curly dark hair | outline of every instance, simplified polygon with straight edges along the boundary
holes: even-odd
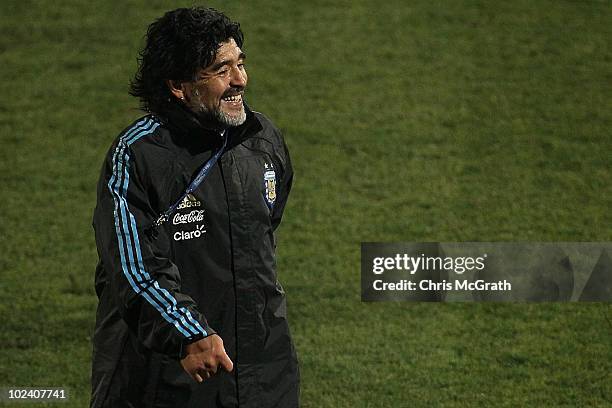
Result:
[[[198,70],[211,64],[214,60],[220,44],[233,38],[238,46],[242,47],[244,37],[239,24],[232,21],[222,13],[212,8],[193,7],[195,8],[180,8],[167,12],[148,27],[145,46],[139,54],[137,71],[130,85],[130,95],[140,98],[141,108],[148,112],[160,112],[172,99],[172,95],[165,80],[188,81],[193,80]]]

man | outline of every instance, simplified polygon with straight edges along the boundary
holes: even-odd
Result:
[[[287,325],[284,292],[277,280],[275,268],[275,236],[291,186],[293,174],[289,156],[280,133],[264,115],[251,111],[243,101],[247,79],[243,38],[239,25],[213,9],[196,8],[172,10],[150,25],[131,92],[149,113],[124,130],[110,148],[99,181],[94,223],[99,259],[95,282],[99,303],[97,312],[92,369],[92,407],[298,407],[299,375],[296,356]]]

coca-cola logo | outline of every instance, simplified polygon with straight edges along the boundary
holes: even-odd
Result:
[[[204,218],[204,210],[193,210],[186,214],[182,214],[176,213],[173,218],[173,224],[175,225],[182,224],[186,224],[196,222],[202,222]]]

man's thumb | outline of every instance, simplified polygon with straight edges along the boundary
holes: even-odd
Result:
[[[223,351],[220,357],[220,363],[223,369],[224,369],[228,372],[231,372],[233,369],[233,363],[223,348]]]

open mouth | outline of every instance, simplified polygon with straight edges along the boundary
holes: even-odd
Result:
[[[221,99],[224,102],[236,104],[238,103],[242,103],[242,95],[240,94],[235,95],[227,96]]]

